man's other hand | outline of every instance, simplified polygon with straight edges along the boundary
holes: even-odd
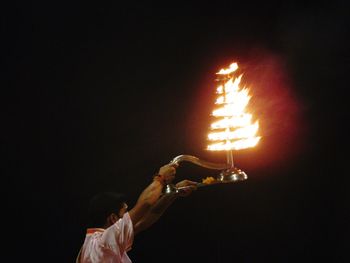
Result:
[[[187,196],[193,192],[193,191],[197,189],[197,182],[195,182],[188,180],[184,180],[176,184],[176,188],[177,187],[179,191],[178,194],[181,196]]]

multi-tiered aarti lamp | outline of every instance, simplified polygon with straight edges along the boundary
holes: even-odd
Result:
[[[257,134],[259,128],[259,124],[257,120],[253,121],[253,116],[245,111],[250,100],[249,90],[245,87],[241,88],[240,86],[242,75],[236,76],[238,67],[237,63],[233,63],[226,69],[222,69],[216,73],[219,85],[216,90],[218,96],[215,103],[218,106],[213,110],[212,115],[215,119],[210,128],[211,132],[208,135],[209,144],[207,149],[211,151],[226,151],[226,163],[214,163],[202,160],[194,156],[188,155],[180,155],[174,158],[170,163],[175,164],[179,164],[180,162],[187,161],[208,169],[222,170],[216,178],[210,177],[205,178],[201,183],[198,183],[198,187],[222,183],[231,183],[247,179],[247,174],[243,171],[239,169],[234,165],[233,156],[233,151],[254,147],[259,142],[260,138]],[[170,183],[165,189],[166,193],[180,192],[182,188],[177,188]]]

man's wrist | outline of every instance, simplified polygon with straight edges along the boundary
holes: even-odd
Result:
[[[157,175],[156,173],[153,177],[153,181],[157,181],[161,183],[163,186],[166,185],[166,182],[163,176],[162,175],[157,173]]]

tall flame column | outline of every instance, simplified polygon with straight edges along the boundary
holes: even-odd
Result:
[[[240,88],[242,74],[234,78],[233,75],[238,68],[237,63],[232,63],[228,69],[222,69],[216,73],[219,84],[216,91],[218,97],[215,103],[218,107],[212,111],[212,115],[216,118],[215,122],[211,124],[211,132],[208,136],[208,139],[214,143],[208,145],[208,150],[217,151],[226,151],[227,164],[229,165],[229,173],[235,173],[241,171],[235,167],[233,159],[233,150],[238,150],[253,147],[259,142],[260,137],[256,136],[259,126],[258,121],[252,122],[252,115],[246,112],[246,108],[251,98],[246,88]],[[245,173],[243,177],[247,177]]]
[[[238,150],[253,147],[259,142],[260,137],[256,136],[259,126],[258,120],[252,123],[252,115],[246,112],[246,106],[248,105],[250,98],[247,88],[240,88],[242,74],[234,79],[233,74],[238,68],[237,63],[232,63],[228,69],[222,69],[216,73],[218,76],[217,80],[219,84],[216,91],[218,95],[216,102],[217,108],[213,110],[212,115],[216,119],[210,126],[211,131],[207,138],[213,143],[208,145],[207,149],[213,151],[226,151],[227,163],[214,163],[202,160],[194,156],[188,155],[180,155],[174,158],[170,163],[174,164],[178,164],[184,160],[209,169],[221,170],[221,172],[214,181],[215,184],[220,183],[230,183],[247,179],[246,173],[234,166],[233,157],[233,150]],[[165,189],[165,193],[177,193],[181,190],[169,183]],[[198,187],[209,185],[206,183],[198,183]]]

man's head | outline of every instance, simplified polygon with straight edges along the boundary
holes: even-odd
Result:
[[[124,213],[127,211],[126,198],[124,194],[111,192],[104,192],[96,195],[90,200],[89,207],[89,220],[88,227],[95,227],[106,228],[115,223],[119,218],[123,217]]]

